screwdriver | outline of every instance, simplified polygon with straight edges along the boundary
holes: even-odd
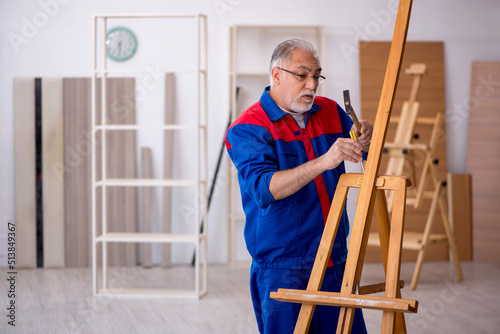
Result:
[[[358,141],[354,130],[351,130],[350,133],[350,137],[355,140]],[[362,171],[364,174],[365,169],[364,171],[364,166],[362,161],[360,162],[359,162],[361,166]]]

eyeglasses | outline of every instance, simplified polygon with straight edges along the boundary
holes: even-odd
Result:
[[[277,66],[277,68],[293,75],[301,82],[304,81],[309,78],[309,77],[313,79],[316,84],[321,84],[327,78],[321,75],[313,75],[299,74],[288,70]]]

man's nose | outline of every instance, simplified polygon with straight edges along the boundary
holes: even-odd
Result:
[[[306,80],[306,86],[305,86],[307,89],[314,90],[314,92],[319,84],[314,78],[313,76],[309,76]]]

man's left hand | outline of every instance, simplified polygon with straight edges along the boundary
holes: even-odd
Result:
[[[373,128],[372,124],[365,120],[359,120],[360,125],[361,123],[361,128],[358,132],[358,130],[354,124],[353,125],[351,129],[351,130],[355,131],[358,141],[362,147],[362,148],[364,152],[368,152],[369,149],[372,136]]]

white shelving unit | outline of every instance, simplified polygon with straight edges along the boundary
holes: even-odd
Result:
[[[264,88],[269,85],[269,63],[273,50],[280,42],[293,37],[303,38],[311,42],[317,49],[321,59],[325,59],[325,31],[323,26],[284,26],[262,25],[235,25],[230,28],[230,60],[229,67],[230,83],[229,102],[233,121],[248,107],[259,100]],[[241,200],[236,171],[233,164],[229,162],[230,173],[228,203],[228,237],[229,263],[233,265],[248,265],[251,259],[248,253],[243,254],[241,245],[245,244],[243,238],[243,227],[245,219],[241,204]],[[324,95],[325,89],[324,82],[318,89],[318,95]],[[235,95],[239,87],[238,97]]]
[[[181,298],[199,298],[207,294],[207,232],[200,232],[200,222],[203,221],[207,231],[207,209],[205,201],[207,197],[207,37],[206,16],[198,14],[185,14],[177,15],[163,14],[117,15],[94,15],[94,46],[92,88],[92,135],[94,146],[92,152],[92,247],[93,291],[94,295],[110,295],[170,297]],[[185,107],[181,112],[189,114],[193,124],[142,125],[138,124],[107,124],[105,115],[107,110],[106,95],[107,89],[106,80],[107,76],[122,77],[128,75],[151,74],[151,66],[135,62],[128,68],[128,62],[122,62],[118,70],[116,64],[108,64],[105,44],[109,21],[117,19],[129,22],[140,19],[149,21],[154,20],[189,20],[188,25],[192,24],[194,34],[192,41],[194,45],[195,55],[191,55],[194,63],[191,68],[174,69],[167,66],[163,68],[156,67],[154,72],[159,74],[172,73],[188,73],[196,78],[188,97],[184,97],[196,102],[194,110]],[[145,179],[133,178],[127,179],[109,178],[106,173],[106,133],[113,131],[132,131],[130,130],[191,131],[194,135],[189,148],[181,148],[195,151],[197,165],[193,177],[186,179]],[[129,233],[109,232],[106,211],[106,190],[109,187],[193,187],[195,195],[197,212],[191,216],[195,221],[191,222],[195,227],[192,233]],[[161,289],[108,287],[108,273],[107,246],[111,243],[187,243],[195,246],[194,289]],[[101,124],[96,124],[97,116],[97,89],[101,90]],[[176,36],[187,34],[183,29],[162,32]],[[96,166],[96,147],[100,147],[100,165]],[[96,85],[97,79],[101,81],[100,88]],[[137,147],[129,147],[135,153]],[[102,194],[99,200],[97,195],[98,191]],[[189,41],[190,36],[182,36]],[[98,259],[98,249],[102,250]],[[98,133],[101,140],[96,140]],[[98,207],[103,209],[98,214]],[[103,177],[96,179],[99,174]],[[162,57],[168,58],[168,54]],[[100,173],[96,172],[99,167]]]

